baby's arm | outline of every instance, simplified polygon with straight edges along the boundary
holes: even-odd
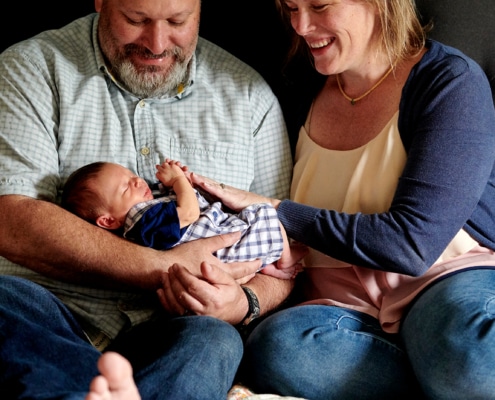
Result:
[[[156,176],[163,185],[170,187],[172,187],[176,195],[177,201],[177,210],[180,226],[182,228],[189,225],[197,220],[200,215],[200,210],[196,194],[182,166],[178,162],[172,161],[168,159],[160,165],[156,165],[157,171]]]

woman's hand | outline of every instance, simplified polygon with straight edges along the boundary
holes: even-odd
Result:
[[[281,200],[279,200],[266,197],[217,182],[209,178],[199,175],[195,173],[191,173],[190,177],[193,185],[202,189],[221,201],[221,202],[232,210],[238,212],[243,209],[252,204],[259,203],[267,203],[277,208]]]

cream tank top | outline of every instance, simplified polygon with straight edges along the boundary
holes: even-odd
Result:
[[[381,213],[389,209],[398,181],[406,161],[406,153],[398,131],[398,111],[379,134],[364,146],[347,151],[330,150],[317,145],[309,136],[304,126],[301,128],[296,149],[293,177],[291,188],[291,199],[297,202],[325,209],[331,209],[347,213]],[[405,308],[426,285],[442,275],[474,265],[495,265],[495,255],[491,250],[481,247],[465,231],[461,230],[426,274],[420,277],[413,277],[400,274],[378,271],[345,263],[311,249],[304,261],[305,269],[310,281],[306,294],[308,301],[303,304],[324,304],[345,307],[364,312],[378,319],[386,332],[396,333]]]

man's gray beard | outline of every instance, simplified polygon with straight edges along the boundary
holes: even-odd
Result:
[[[116,71],[120,80],[129,91],[140,98],[149,98],[160,97],[169,93],[175,94],[179,84],[184,83],[187,73],[187,62],[176,62],[169,71],[158,70],[154,67],[149,67],[139,72],[130,61],[125,60],[118,66]]]

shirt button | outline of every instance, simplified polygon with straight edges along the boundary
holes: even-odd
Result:
[[[140,149],[142,150],[140,151],[142,155],[146,156],[150,154],[150,149],[148,147],[144,147]]]
[[[146,104],[144,100],[140,100],[139,105],[139,107],[143,108],[147,105]]]

